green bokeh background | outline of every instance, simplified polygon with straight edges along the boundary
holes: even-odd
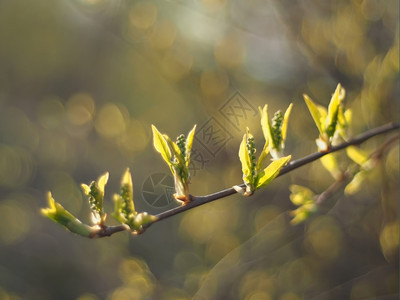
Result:
[[[339,81],[346,90],[346,106],[353,109],[353,135],[399,118],[398,87],[399,55],[399,2],[394,0],[289,1],[201,0],[185,1],[67,0],[2,1],[0,7],[0,299],[189,299],[197,293],[198,299],[398,299],[398,228],[398,145],[392,147],[357,195],[346,197],[341,193],[335,195],[330,213],[313,217],[305,224],[293,228],[285,211],[294,209],[289,199],[289,184],[303,184],[319,194],[334,181],[318,161],[280,178],[251,198],[245,199],[237,195],[208,204],[154,225],[143,235],[135,237],[123,232],[109,238],[90,240],[72,234],[40,215],[40,208],[46,206],[45,194],[50,189],[55,199],[80,219],[88,221],[88,206],[80,189],[80,182],[88,183],[108,170],[111,176],[106,189],[106,210],[112,211],[111,195],[118,191],[120,178],[127,166],[133,172],[136,210],[155,214],[176,206],[173,202],[161,208],[146,202],[143,195],[145,180],[155,173],[168,174],[168,168],[152,148],[151,123],[172,137],[189,131],[195,123],[199,131],[194,147],[199,155],[192,176],[191,193],[204,195],[241,183],[240,163],[237,156],[238,146],[247,125],[262,147],[262,135],[256,108],[267,103],[270,111],[283,110],[293,101],[294,107],[289,125],[286,152],[297,159],[316,150],[315,139],[318,134],[301,96],[305,93],[325,107]],[[217,122],[227,140],[218,151],[209,151],[201,145],[202,131],[209,122]],[[365,143],[364,149],[372,151],[386,140],[384,136]],[[236,119],[226,113],[227,106],[237,113]],[[237,108],[239,103],[248,105],[246,112]]]

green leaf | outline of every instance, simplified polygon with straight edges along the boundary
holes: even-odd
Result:
[[[323,135],[324,133],[324,126],[321,120],[322,115],[321,114],[321,109],[319,109],[317,105],[310,99],[308,95],[304,94],[303,95],[304,99],[312,117],[319,131],[320,135]]]
[[[194,138],[194,136],[196,128],[197,125],[194,125],[193,129],[190,131],[186,139],[186,144],[185,142],[186,150],[186,155],[185,159],[186,163],[186,166],[189,166],[190,162],[190,158],[192,146]]]
[[[332,177],[338,180],[341,176],[341,171],[335,154],[331,153],[332,154],[328,154],[320,158],[320,160],[325,169],[332,175]]]
[[[369,155],[364,151],[354,146],[350,146],[346,148],[346,152],[349,158],[359,165],[362,166],[368,161],[369,157]]]
[[[115,194],[113,198],[114,202],[114,210],[113,217],[122,223],[127,225],[132,229],[134,219],[137,214],[135,210],[133,199],[133,186],[131,174],[129,168],[127,168],[122,177],[121,182],[121,187],[119,195]]]
[[[313,202],[314,194],[314,192],[307,188],[302,186],[296,185],[291,185],[289,188],[291,192],[290,199],[293,204],[297,206],[299,206],[304,205],[304,204]]]
[[[287,109],[284,115],[284,119],[282,127],[282,135],[283,143],[282,147],[284,147],[284,142],[286,139],[287,129],[289,117],[293,106],[293,103],[291,103]]]
[[[288,156],[284,157],[283,157],[279,159],[272,162],[269,166],[265,168],[263,172],[259,174],[258,182],[256,186],[257,189],[266,185],[272,181],[279,173],[282,167],[286,165],[289,161],[291,159],[291,155]]]
[[[243,139],[240,145],[239,152],[239,156],[241,163],[242,167],[243,179],[246,184],[251,182],[251,161],[249,153],[247,147],[247,134],[244,134]]]
[[[173,154],[177,161],[180,166],[184,166],[185,165],[185,161],[181,150],[175,142],[170,139],[167,135],[163,135],[163,136],[167,142],[169,147],[169,149],[171,149]]]
[[[133,234],[140,233],[143,231],[145,225],[152,223],[158,220],[158,219],[156,216],[149,214],[146,212],[141,212],[143,213],[139,213],[135,218],[133,225],[134,232],[132,232]]]
[[[129,213],[135,213],[135,209],[133,199],[133,186],[131,174],[129,168],[127,168],[122,177],[121,182],[121,190],[120,194],[126,205],[126,211]]]
[[[289,222],[293,225],[297,225],[304,222],[305,221],[313,214],[316,212],[317,212],[317,207],[315,203],[309,203],[301,206],[295,210],[293,211],[291,211],[291,215],[295,217]]]
[[[328,107],[328,113],[326,118],[325,127],[326,132],[329,137],[332,137],[335,133],[338,120],[339,107],[341,103],[344,98],[344,90],[339,83],[332,97]]]
[[[350,183],[349,182],[345,188],[344,193],[347,195],[352,195],[358,192],[361,188],[362,184],[366,177],[366,172],[362,170],[360,172],[356,173]]]
[[[152,125],[153,139],[153,144],[156,151],[160,153],[165,162],[170,166],[172,165],[172,156],[170,148],[169,149],[168,144],[164,137],[157,129],[154,125]]]
[[[84,194],[88,196],[88,200],[92,211],[92,220],[93,224],[103,224],[105,221],[106,215],[104,212],[103,204],[104,200],[105,186],[107,183],[109,177],[109,173],[107,172],[98,178],[97,182],[92,181],[89,186],[85,184],[81,184]]]
[[[83,223],[75,217],[69,212],[60,204],[55,201],[50,192],[48,192],[47,196],[48,204],[48,208],[42,208],[41,211],[42,215],[65,227],[67,230],[85,237],[91,237],[92,229],[89,225]]]
[[[270,145],[270,147],[273,140],[271,129],[271,125],[268,116],[268,106],[266,103],[263,108],[259,107],[259,109],[261,116],[261,124],[263,133],[265,140],[269,142]]]
[[[259,172],[262,168],[263,163],[269,152],[269,140],[266,140],[266,141],[263,148],[262,152],[260,154],[257,164],[257,172]]]

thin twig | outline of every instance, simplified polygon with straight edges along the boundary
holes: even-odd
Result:
[[[390,123],[367,131],[348,141],[332,147],[330,150],[323,152],[317,152],[294,161],[290,162],[287,166],[283,167],[277,177],[284,175],[300,167],[319,159],[324,156],[330,153],[336,152],[352,145],[358,145],[375,136],[389,132],[400,128],[398,123]],[[183,206],[177,207],[161,213],[155,216],[158,218],[154,223],[193,208],[237,193],[235,189],[230,188],[205,196],[193,196],[193,201]],[[245,185],[241,183],[240,187],[245,187]],[[150,226],[152,224],[148,224],[146,227]]]
[[[291,162],[280,170],[280,172],[277,177],[284,175],[300,167],[317,160],[330,153],[336,152],[352,145],[358,145],[375,136],[387,133],[400,128],[398,123],[390,123],[367,131],[348,141],[333,147],[327,151],[323,152],[317,152],[297,160]],[[140,233],[144,232],[148,227],[157,222],[175,215],[184,212],[193,208],[237,193],[235,189],[229,188],[218,192],[204,196],[192,196],[193,200],[185,205],[174,208],[156,215],[157,219],[154,221],[145,225],[143,229]],[[106,226],[93,232],[92,238],[96,238],[110,236],[117,232],[128,230],[129,228],[124,225],[119,225],[115,226]],[[241,183],[240,187],[245,187],[245,185]]]

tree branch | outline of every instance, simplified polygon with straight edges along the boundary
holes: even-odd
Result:
[[[333,147],[327,151],[323,152],[317,152],[296,160],[292,161],[287,165],[281,169],[277,177],[281,176],[305,165],[315,161],[328,154],[344,149],[349,146],[358,145],[373,137],[390,132],[399,128],[399,123],[390,123],[385,125],[369,130],[348,141]],[[189,210],[193,208],[237,193],[235,189],[229,188],[215,193],[204,196],[191,196],[192,201],[186,204],[161,213],[156,215],[156,220],[145,225],[142,231],[135,233],[138,234],[142,233],[153,224],[159,221]],[[93,231],[92,238],[97,238],[109,236],[119,231],[129,230],[128,226],[120,225],[115,226],[105,226]],[[241,183],[240,187],[245,187],[245,185]]]
[[[333,147],[329,150],[324,152],[317,152],[297,160],[291,161],[287,166],[283,167],[277,177],[281,176],[312,162],[330,153],[336,152],[352,145],[358,145],[375,136],[387,133],[400,128],[398,123],[390,123],[385,125],[369,130],[348,141]],[[156,215],[158,219],[154,222],[147,225],[147,227],[154,223],[180,213],[189,210],[193,208],[237,193],[235,189],[229,188],[224,190],[204,196],[193,196],[193,200],[186,205],[174,208]],[[245,185],[241,183],[240,187],[245,187]]]

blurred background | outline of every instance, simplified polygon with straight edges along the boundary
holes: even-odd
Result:
[[[318,134],[302,98],[303,92],[325,107],[339,81],[346,90],[346,106],[353,110],[353,134],[399,119],[398,86],[399,58],[399,2],[395,0],[302,0],[296,1],[184,0],[60,0],[12,1],[2,0],[0,7],[0,299],[73,299],[86,300],[109,299],[189,299],[195,295],[199,299],[398,299],[398,257],[399,235],[398,212],[398,145],[390,148],[359,193],[350,197],[335,195],[330,213],[315,216],[302,225],[291,226],[287,212],[294,208],[289,199],[289,184],[303,184],[319,194],[334,181],[317,161],[280,178],[251,198],[243,198],[237,195],[211,203],[153,225],[145,234],[136,237],[124,232],[105,239],[91,240],[74,235],[40,215],[40,208],[46,206],[45,194],[50,189],[55,199],[80,219],[88,223],[88,206],[79,185],[94,180],[107,171],[111,172],[105,198],[107,211],[113,211],[112,194],[118,192],[120,177],[127,166],[133,173],[136,210],[156,214],[178,205],[170,197],[172,184],[168,168],[153,149],[150,124],[155,124],[159,130],[173,138],[197,125],[192,168],[191,194],[204,195],[241,183],[241,168],[236,152],[247,125],[253,133],[259,148],[263,143],[257,107],[268,103],[270,115],[278,109],[285,110],[292,101],[294,106],[289,124],[286,152],[296,159],[316,151],[315,140]],[[363,148],[371,152],[385,141],[387,136],[368,141]],[[116,224],[110,215],[108,224]]]

